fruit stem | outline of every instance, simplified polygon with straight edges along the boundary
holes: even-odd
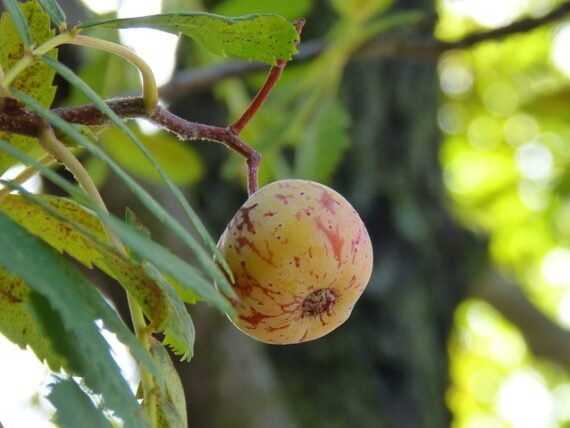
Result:
[[[275,65],[272,66],[264,83],[244,113],[232,124],[228,127],[230,131],[238,135],[240,134],[244,128],[255,115],[265,101],[282,74],[284,69],[287,64],[287,61],[282,59],[278,59]],[[302,18],[295,21],[294,26],[299,36],[306,21]]]

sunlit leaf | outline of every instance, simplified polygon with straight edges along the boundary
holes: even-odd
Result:
[[[58,379],[58,381],[50,386],[51,390],[47,398],[56,409],[54,420],[60,428],[75,428],[80,426],[94,428],[112,428],[112,424],[105,416],[101,408],[97,408],[90,397],[85,393],[73,379]]]
[[[74,359],[70,363],[84,378],[89,387],[104,397],[105,405],[116,412],[124,421],[126,427],[149,426],[142,417],[140,408],[127,384],[121,375],[120,370],[111,356],[109,346],[99,331],[92,316],[93,301],[86,300],[87,295],[77,290],[83,288],[94,289],[75,267],[65,260],[53,249],[33,236],[3,213],[0,213],[0,246],[3,250],[0,254],[0,265],[10,274],[19,276],[35,291],[46,298],[61,317],[63,324],[67,330],[75,336],[73,344],[76,351],[75,358],[81,357],[83,361]]]
[[[44,106],[51,106],[55,93],[55,88],[52,84],[54,72],[50,67],[38,61],[20,73],[16,79],[12,82],[11,87],[21,91],[36,99]],[[11,68],[24,54],[24,46],[12,18],[4,12],[0,20],[0,65],[5,72]],[[50,28],[50,20],[43,11],[40,5],[33,1],[19,4],[24,18],[34,43],[40,44],[52,38],[55,32]],[[32,138],[0,131],[0,138],[27,152],[32,148],[36,141]],[[0,152],[0,174],[13,164],[15,160],[3,152]],[[56,57],[56,50],[52,50],[48,55],[52,57]]]
[[[202,12],[165,14],[131,18],[99,20],[80,24],[77,28],[85,28],[97,26],[102,26],[114,28],[127,28],[140,27],[151,28],[175,34],[182,34],[193,38],[215,54],[222,55],[228,54],[251,60],[256,60],[270,64],[274,64],[279,59],[290,60],[297,51],[295,45],[299,37],[293,25],[282,16],[271,14],[254,14],[236,17],[228,17]]]
[[[157,328],[163,325],[168,315],[168,308],[165,294],[157,284],[149,277],[145,273],[141,266],[135,264],[112,248],[100,242],[108,242],[103,227],[99,220],[76,203],[65,199],[47,196],[40,196],[44,201],[66,218],[81,225],[100,240],[95,240],[74,229],[70,224],[62,221],[31,201],[20,196],[12,195],[4,200],[0,210],[7,214],[16,222],[60,252],[65,252],[73,257],[86,266],[90,268],[95,265],[117,279],[142,307],[145,313]]]
[[[1,18],[7,17],[5,18],[9,18],[18,32],[22,41],[23,41],[24,47],[29,47],[33,43],[31,35],[26,20],[22,11],[19,6],[18,2],[15,0],[1,0],[4,6],[8,13],[9,14],[3,14]]]
[[[0,268],[0,333],[24,350],[28,345],[36,355],[40,361],[46,361],[48,365],[52,370],[57,371],[65,365],[64,359],[54,350],[52,345],[43,333],[42,329],[29,306],[29,298],[31,290],[20,278],[8,274],[4,269]]]

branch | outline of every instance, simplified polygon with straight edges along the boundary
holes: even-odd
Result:
[[[166,130],[177,135],[181,139],[185,141],[194,140],[206,140],[220,143],[237,152],[246,159],[248,168],[248,192],[253,193],[257,188],[257,176],[260,159],[259,153],[242,141],[238,134],[231,129],[212,126],[188,121],[171,113],[160,106],[156,106],[150,114],[147,109],[143,97],[129,97],[106,101],[107,105],[122,119],[144,118]],[[35,137],[39,136],[45,124],[40,117],[33,113],[27,112],[16,106],[0,112],[0,131]],[[69,123],[90,126],[112,125],[114,123],[93,105],[72,106],[52,110],[58,115]]]
[[[570,331],[563,328],[539,310],[527,297],[521,288],[509,282],[495,272],[489,272],[478,286],[476,291],[477,295],[485,300],[501,313],[504,317],[516,326],[523,335],[532,353],[537,356],[548,359],[570,369]]]
[[[353,56],[353,60],[368,58],[403,58],[417,60],[433,60],[446,51],[454,49],[466,49],[484,41],[501,39],[511,35],[529,31],[560,20],[570,13],[570,1],[566,1],[547,14],[539,18],[526,18],[515,22],[509,25],[484,32],[478,32],[467,36],[455,42],[446,42],[434,40],[427,42],[421,42],[398,39],[377,39],[366,44],[356,51]],[[231,77],[244,77],[264,69],[263,64],[232,60],[216,66],[183,71],[175,75],[171,81],[159,89],[160,96],[165,99],[172,99],[184,94],[193,93],[207,89],[222,80]],[[321,54],[328,47],[322,39],[303,43],[299,49],[299,54],[295,56],[295,63],[309,60]],[[417,23],[422,26],[426,21]]]

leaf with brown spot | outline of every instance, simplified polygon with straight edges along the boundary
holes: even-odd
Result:
[[[96,239],[89,237],[74,229],[70,225],[57,218],[33,202],[18,195],[10,195],[3,203],[0,209],[19,224],[60,252],[65,252],[89,268],[96,266],[115,279],[132,295],[142,308],[145,314],[151,321],[154,328],[159,331],[163,329],[171,311],[167,296],[163,290],[144,270],[140,264],[121,254],[109,245],[102,225],[95,215],[89,212],[78,204],[70,200],[51,196],[41,196],[42,200],[54,208],[67,218],[80,225],[93,234]]]
[[[55,73],[48,65],[42,62],[37,62],[22,71],[10,86],[29,95],[40,102],[43,106],[49,107],[53,101],[56,89],[52,84]],[[5,72],[11,68],[24,54],[24,46],[13,20],[8,13],[3,13],[0,19],[0,65]],[[50,20],[36,1],[31,1],[19,4],[25,19],[31,36],[35,44],[39,45],[52,38],[56,32],[50,27]],[[25,152],[29,152],[37,142],[32,138],[0,131],[0,139],[7,141],[15,147]],[[15,159],[5,153],[0,152],[0,175],[16,162]],[[58,51],[54,49],[47,54],[55,59]]]

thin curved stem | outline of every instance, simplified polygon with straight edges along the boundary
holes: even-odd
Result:
[[[151,69],[147,63],[133,51],[119,44],[96,38],[78,35],[66,43],[103,50],[120,56],[130,62],[139,69],[142,77],[143,91],[143,97],[147,111],[152,112],[158,102],[158,89],[154,75]]]

